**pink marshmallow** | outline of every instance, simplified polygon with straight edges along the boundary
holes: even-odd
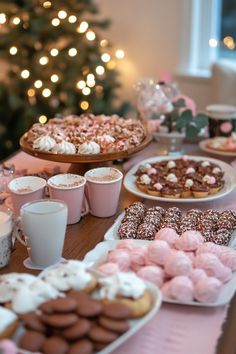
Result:
[[[168,255],[164,265],[165,272],[169,275],[172,276],[184,275],[188,276],[191,272],[192,268],[192,263],[190,259],[184,252],[172,250],[169,255]]]
[[[196,231],[186,231],[176,240],[175,245],[176,249],[182,250],[185,251],[192,251],[196,250],[199,246],[200,245],[204,243],[204,239],[200,232]]]
[[[200,280],[196,283],[194,291],[194,295],[195,299],[201,302],[211,303],[216,301],[222,287],[222,284],[217,278],[213,277],[207,277]]]
[[[206,242],[204,243],[199,245],[196,252],[197,255],[203,253],[211,253],[216,255],[218,257],[221,252],[221,246],[218,245],[213,243],[214,242]]]
[[[170,228],[162,228],[156,233],[155,238],[157,240],[161,240],[165,241],[172,247],[176,241],[179,237],[179,236],[175,230]]]
[[[190,278],[195,285],[198,281],[203,279],[207,277],[207,276],[206,272],[202,269],[195,268],[193,269],[192,270],[190,274]]]
[[[106,275],[111,275],[115,274],[120,271],[119,265],[116,263],[108,262],[106,263],[105,263],[99,266],[97,269],[99,271]]]
[[[231,269],[233,272],[236,271],[236,251],[232,249],[228,248],[227,249],[222,251],[219,255],[219,258],[223,265]]]
[[[121,271],[128,271],[130,267],[131,262],[130,261],[129,251],[121,249],[116,249],[111,251],[110,251],[108,255],[108,262],[114,263],[118,264]]]
[[[193,301],[193,297],[194,289],[192,281],[186,276],[175,276],[169,283],[169,290],[172,297],[173,298],[181,302]]]
[[[207,253],[203,253],[196,256],[194,262],[195,267],[198,268],[205,270],[208,276],[213,277],[215,277],[224,283],[229,281],[232,277],[232,272],[229,268],[224,266],[218,258],[218,257],[213,254]]]
[[[160,240],[156,240],[152,242],[147,249],[147,259],[149,262],[153,262],[154,264],[163,265],[164,265],[165,261],[171,250],[169,245],[166,241]]]
[[[163,269],[157,266],[144,266],[138,270],[137,275],[143,279],[144,279],[153,283],[159,287],[160,287],[163,285],[164,279],[164,273]]]
[[[135,247],[130,253],[129,258],[130,256],[131,265],[131,269],[136,272],[143,266],[146,264],[146,249],[145,249],[141,247]]]

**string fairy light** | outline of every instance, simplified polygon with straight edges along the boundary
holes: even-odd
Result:
[[[21,20],[19,17],[15,17],[12,19],[12,23],[15,25],[16,25],[20,24]]]
[[[58,18],[54,18],[53,20],[52,18],[51,24],[55,27],[56,27],[60,25],[60,20]]]
[[[13,46],[9,49],[9,53],[12,55],[16,55],[18,51],[17,47]]]
[[[85,95],[89,95],[91,93],[91,89],[89,87],[85,87],[82,89],[82,93]]]
[[[85,89],[86,83],[84,80],[81,80],[77,82],[76,86],[77,88],[82,90],[84,87]]]
[[[67,12],[63,10],[60,10],[58,13],[59,20],[60,19],[65,19],[67,16]]]
[[[38,120],[41,124],[45,124],[47,121],[47,117],[44,115],[40,115],[42,116],[39,116]]]
[[[85,101],[82,101],[80,104],[81,109],[86,110],[89,108],[89,102]]]
[[[31,88],[27,91],[27,95],[30,97],[34,97],[35,95],[35,90],[32,88]]]
[[[47,56],[44,56],[39,59],[39,63],[42,65],[46,65],[47,64],[49,60]]]
[[[116,50],[115,54],[118,59],[123,59],[125,55],[125,52],[121,49],[117,49],[119,50]]]
[[[103,53],[101,57],[101,60],[106,63],[109,62],[111,58],[109,54],[107,53]]]
[[[34,83],[34,87],[37,88],[41,88],[43,86],[43,82],[40,80],[36,80]]]
[[[105,71],[104,67],[100,65],[96,67],[96,73],[99,75],[103,75]]]
[[[51,1],[46,1],[43,3],[43,7],[47,9],[51,7],[52,5]]]
[[[68,55],[72,57],[76,56],[77,54],[77,49],[75,48],[70,48],[68,51]]]
[[[100,46],[103,47],[103,48],[108,46],[108,40],[104,39],[100,41]]]
[[[86,36],[87,40],[92,41],[96,38],[96,37],[95,33],[91,30],[89,30],[86,34]]]
[[[77,17],[74,15],[70,15],[68,19],[68,22],[72,24],[76,22],[77,22]]]
[[[53,76],[52,74],[50,78],[51,82],[55,83],[58,82],[59,78],[60,77],[56,74],[53,74]]]
[[[59,50],[55,48],[52,48],[50,52],[51,56],[55,57],[56,56],[59,54]]]
[[[42,92],[42,95],[46,98],[47,98],[52,95],[50,94],[52,93],[50,89],[49,88],[45,88]]]
[[[2,13],[0,13],[0,24],[2,24],[6,23],[7,18],[6,20],[6,14]]]
[[[85,33],[87,30],[89,25],[88,24],[86,21],[82,21],[78,27],[77,30],[77,32],[81,33]]]
[[[21,71],[21,76],[24,80],[25,79],[29,78],[30,74],[29,70],[25,69]]]

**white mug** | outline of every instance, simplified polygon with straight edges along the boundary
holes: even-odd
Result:
[[[68,209],[66,204],[62,201],[50,199],[43,199],[24,204],[21,208],[20,214],[23,233],[25,237],[25,241],[22,240],[19,235],[17,237],[20,242],[27,247],[28,253],[31,261],[34,265],[43,268],[55,264],[61,260],[64,243],[67,221]]]

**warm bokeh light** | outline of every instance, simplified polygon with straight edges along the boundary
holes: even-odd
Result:
[[[47,64],[49,60],[48,57],[44,56],[39,59],[39,63],[42,65],[46,65]]]
[[[42,95],[46,98],[50,96],[51,94],[51,90],[47,88],[46,88],[42,91]]]
[[[43,86],[43,82],[40,80],[36,80],[34,83],[35,88],[41,88]]]
[[[52,74],[54,75],[51,75],[50,80],[54,83],[58,82],[59,78],[60,77],[56,74]]]
[[[46,1],[43,3],[43,7],[47,9],[48,8],[50,8],[52,4],[51,1]]]
[[[45,115],[41,115],[38,119],[38,120],[41,124],[45,124],[47,121],[47,117]]]
[[[35,95],[35,90],[31,88],[31,89],[28,90],[27,93],[29,97],[34,97]]]
[[[125,54],[125,52],[123,50],[119,49],[115,51],[117,52],[115,54],[118,59],[120,59],[124,58]]]
[[[69,15],[68,22],[71,23],[75,23],[77,21],[77,17],[75,15],[71,15],[70,17]]]
[[[14,17],[12,21],[13,24],[16,25],[20,24],[21,20],[19,17]]]
[[[86,82],[83,80],[81,80],[77,82],[76,86],[78,89],[82,89],[86,86]]]
[[[96,84],[95,80],[95,76],[94,75],[90,73],[90,74],[87,75],[87,86],[92,87],[94,87]]]
[[[67,12],[63,10],[60,10],[58,13],[59,20],[60,19],[65,19],[67,16]]]
[[[89,25],[88,24],[86,21],[82,21],[77,29],[77,32],[81,33],[85,33],[88,28]]]
[[[112,60],[107,63],[107,67],[110,71],[111,70],[115,69],[116,65],[116,62]]]
[[[96,37],[95,33],[91,30],[90,30],[86,33],[86,37],[89,41],[93,41]]]
[[[209,41],[209,46],[213,48],[216,48],[218,44],[218,41],[214,38],[210,38]]]
[[[82,101],[80,104],[81,109],[86,110],[89,108],[89,102],[85,101]]]
[[[91,89],[89,87],[85,87],[82,89],[82,93],[85,95],[89,95],[91,93]]]
[[[58,18],[54,18],[54,20],[53,18],[51,22],[54,27],[56,27],[60,25],[60,20]]]
[[[29,78],[30,74],[29,70],[26,69],[21,72],[21,76],[24,80],[25,79]]]
[[[102,61],[107,63],[108,62],[109,62],[111,58],[109,54],[108,53],[104,53],[103,55],[102,53],[101,59]]]
[[[96,67],[96,73],[99,75],[103,75],[105,71],[104,67],[100,65]]]
[[[18,51],[17,47],[14,46],[10,48],[9,51],[11,55],[15,55]]]
[[[234,40],[231,36],[227,36],[223,39],[223,43],[229,48],[227,49],[233,50],[235,48],[235,44]]]
[[[59,53],[58,49],[54,48],[53,49],[52,48],[50,52],[51,56],[53,56],[54,57],[58,55]]]
[[[73,57],[77,55],[77,49],[75,48],[70,48],[68,51],[69,56]]]
[[[103,48],[108,46],[108,40],[104,39],[100,41],[100,46],[103,47]]]
[[[0,13],[0,24],[4,24],[6,21],[6,15],[4,13]]]

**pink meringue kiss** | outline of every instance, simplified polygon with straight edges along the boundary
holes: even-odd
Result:
[[[108,255],[108,262],[119,264],[118,265],[121,271],[128,271],[130,268],[131,263],[129,253],[127,250],[120,249],[117,249],[110,251]]]
[[[186,256],[188,256],[191,261],[193,262],[195,257],[195,253],[191,251],[187,251],[185,252]]]
[[[135,243],[133,239],[123,239],[125,240],[120,240],[117,245],[116,248],[117,249],[124,249],[130,251],[134,248],[135,248]]]
[[[228,250],[224,250],[219,254],[219,258],[223,265],[231,269],[233,272],[236,271],[236,251],[232,249],[226,249]]]
[[[172,296],[170,292],[170,281],[166,281],[168,282],[165,282],[161,288],[162,296],[163,294],[164,299],[172,299]]]
[[[212,303],[216,301],[222,287],[222,284],[217,278],[213,277],[206,277],[206,278],[199,280],[196,284],[194,290],[194,297],[197,301],[201,302]]]
[[[204,243],[204,239],[200,232],[196,231],[186,231],[176,240],[175,244],[175,248],[180,250],[187,251],[193,251],[197,249],[200,245]]]
[[[168,255],[164,265],[164,269],[166,273],[170,276],[186,275],[187,276],[191,273],[192,269],[192,263],[190,259],[184,252],[180,251],[176,251],[172,250],[169,255]]]
[[[178,240],[179,236],[175,230],[170,228],[162,228],[156,233],[155,238],[157,240],[162,240],[167,242],[171,247],[175,244],[176,240]]]
[[[147,249],[147,261],[152,262],[155,264],[160,265],[164,265],[165,261],[167,257],[171,251],[171,249],[169,245],[166,241],[160,240],[156,240],[152,242]]]
[[[101,265],[97,268],[97,270],[106,275],[111,275],[115,274],[120,271],[119,265],[116,263],[108,262],[106,263],[105,263]]]
[[[206,242],[202,244],[197,248],[196,255],[203,253],[209,253],[213,254],[217,256],[219,256],[222,250],[220,249],[223,248],[219,245],[215,244],[212,242]]]
[[[186,302],[193,301],[194,287],[192,281],[186,276],[177,276],[171,279],[169,283],[169,291],[171,295],[172,298],[181,302]]]
[[[143,266],[145,265],[146,261],[146,249],[145,249],[141,247],[135,247],[130,253],[129,258],[130,256],[131,265],[131,269],[136,272]]]
[[[164,273],[163,269],[157,266],[145,266],[141,268],[140,268],[137,273],[138,276],[143,279],[151,282],[160,287],[163,285],[164,279]]]
[[[216,255],[208,253],[203,253],[196,256],[194,262],[194,266],[197,268],[204,269],[207,274],[207,275],[211,277],[215,277],[224,283],[229,281],[232,277],[232,272],[229,268],[224,266]]]
[[[198,281],[208,277],[206,273],[203,269],[196,268],[192,269],[192,270],[190,274],[190,278],[195,285]]]

